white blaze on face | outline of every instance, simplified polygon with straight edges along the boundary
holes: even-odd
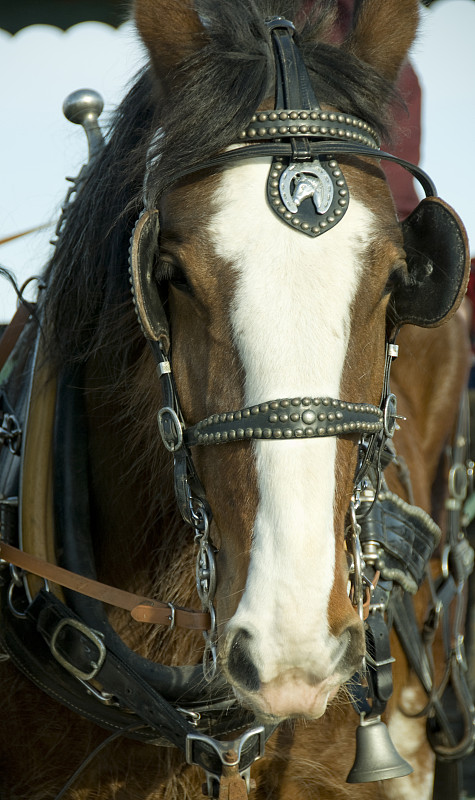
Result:
[[[231,313],[234,340],[245,372],[245,405],[285,398],[315,396],[338,398],[349,334],[352,303],[361,277],[363,256],[372,222],[372,213],[352,197],[346,215],[334,228],[314,239],[289,227],[270,210],[266,198],[266,184],[270,163],[268,159],[256,159],[224,171],[215,199],[217,211],[210,221],[210,232],[217,254],[231,264],[236,277],[236,291]],[[330,675],[339,654],[328,630],[327,610],[334,569],[333,507],[335,488],[336,437],[315,440],[254,441],[259,497],[246,589],[230,628],[244,628],[252,635],[251,653],[264,684],[289,671],[302,670],[322,679]]]

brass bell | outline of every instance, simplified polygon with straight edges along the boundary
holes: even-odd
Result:
[[[382,721],[380,716],[367,719],[361,714],[360,723],[356,731],[356,751],[355,760],[347,778],[348,783],[362,783],[401,777],[412,773],[414,769],[399,755],[392,742],[387,727]]]

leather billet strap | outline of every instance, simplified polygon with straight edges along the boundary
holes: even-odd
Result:
[[[118,589],[70,571],[25,552],[4,542],[0,542],[0,556],[3,560],[16,566],[27,572],[59,585],[110,605],[129,611],[133,619],[139,622],[165,625],[171,627],[175,626],[196,630],[208,630],[210,622],[209,614],[176,606]]]

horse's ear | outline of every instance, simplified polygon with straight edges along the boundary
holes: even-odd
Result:
[[[344,46],[351,53],[374,68],[377,72],[390,81],[394,83],[417,32],[419,0],[356,0],[353,29]]]
[[[166,88],[173,73],[184,60],[203,47],[206,37],[205,31],[194,6],[193,0],[135,0],[133,8],[136,25],[139,33],[149,52],[157,76]]]

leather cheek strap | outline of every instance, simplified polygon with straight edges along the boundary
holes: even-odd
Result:
[[[168,321],[159,292],[155,267],[159,250],[159,238],[160,230],[159,211],[155,209],[143,211],[138,219],[131,236],[129,254],[129,274],[135,308],[145,337],[149,340],[159,342],[166,354],[170,348],[170,338]]]

